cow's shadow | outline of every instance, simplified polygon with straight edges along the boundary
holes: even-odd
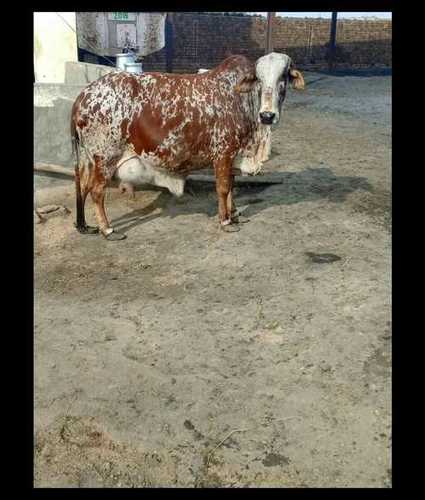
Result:
[[[269,184],[261,183],[261,179],[250,178],[250,182],[236,180],[234,191],[234,197],[236,204],[242,211],[245,216],[251,217],[271,206],[278,205],[290,205],[306,201],[312,201],[325,198],[332,202],[341,203],[346,200],[347,195],[357,190],[373,191],[373,187],[365,177],[343,176],[336,176],[330,168],[323,167],[309,168],[299,172],[283,172],[267,173],[267,179],[276,184]],[[210,182],[188,179],[185,188],[185,193],[179,200],[167,191],[160,189],[161,193],[149,206],[134,210],[111,221],[113,226],[125,233],[135,227],[158,217],[169,217],[173,218],[186,215],[203,213],[210,217],[217,216],[217,200],[214,182]]]

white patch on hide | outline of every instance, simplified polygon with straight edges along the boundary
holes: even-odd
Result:
[[[273,52],[258,59],[256,65],[256,74],[258,79],[261,83],[261,104],[259,113],[268,112],[276,114],[273,120],[273,124],[278,123],[280,118],[279,101],[279,86],[284,85],[284,83],[281,79],[282,74],[289,68],[291,60],[286,54],[275,53]]]
[[[271,127],[266,125],[259,125],[256,131],[255,131],[252,143],[246,148],[240,151],[233,164],[233,168],[238,169],[245,175],[255,175],[259,173],[262,167],[263,163],[269,160],[271,152]]]
[[[137,186],[144,184],[151,184],[160,187],[167,188],[173,194],[179,197],[183,195],[185,182],[185,178],[168,172],[155,166],[155,159],[151,158],[147,155],[134,155],[124,158],[119,162],[115,175],[122,183]]]

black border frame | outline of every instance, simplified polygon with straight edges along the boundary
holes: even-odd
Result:
[[[13,417],[14,423],[18,419],[20,429],[13,434],[13,446],[18,456],[12,461],[13,469],[12,475],[4,479],[15,488],[32,491],[36,495],[57,495],[56,490],[65,495],[72,494],[70,489],[56,488],[50,494],[49,489],[33,487],[33,430],[34,426],[33,407],[34,360],[33,337],[34,320],[33,267],[34,238],[33,233],[33,201],[34,197],[32,168],[33,156],[33,90],[30,86],[31,72],[34,80],[33,65],[33,11],[54,11],[59,5],[45,4],[25,9],[25,20],[26,28],[23,37],[19,38],[20,54],[28,54],[28,75],[14,84],[20,83],[24,86],[19,103],[23,108],[25,119],[28,129],[27,163],[28,173],[19,183],[24,192],[19,198],[19,207],[27,228],[18,232],[22,240],[17,247],[24,252],[19,260],[20,264],[14,268],[12,278],[19,291],[14,301],[19,304],[17,317],[23,320],[22,330],[14,327],[19,338],[25,332],[23,350],[21,337],[19,353],[25,352],[24,361],[17,373],[23,378],[23,391],[17,391],[18,405],[22,405],[17,415]],[[403,479],[402,438],[400,404],[394,405],[394,400],[400,398],[400,383],[402,349],[401,338],[393,335],[393,375],[392,382],[393,394],[393,488],[354,488],[292,489],[256,488],[271,494],[295,492],[299,495],[323,494],[327,497],[361,495],[388,495],[402,488],[406,490],[410,487]],[[280,4],[274,1],[263,2],[260,7],[285,11],[360,11],[391,11],[393,15],[393,92],[395,96],[393,103],[393,117],[399,113],[400,104],[398,100],[399,70],[402,58],[397,55],[401,52],[402,28],[400,2],[379,0],[335,1],[293,0]],[[70,6],[60,5],[61,11],[133,10],[156,11],[258,11],[258,2],[249,1],[217,2],[202,2],[202,9],[199,3],[186,1],[177,5],[172,2],[159,2],[154,9],[139,5],[126,3],[122,4],[103,3],[97,7],[74,3]],[[395,159],[401,152],[397,145],[393,155],[392,189],[394,226],[392,268],[400,255],[402,243],[400,234],[401,218],[399,210],[402,205],[400,199],[403,184],[400,171],[393,166],[403,164]],[[190,489],[165,489],[153,490],[159,493],[163,490],[172,490],[174,494],[192,494]],[[400,137],[397,124],[404,121],[398,118],[393,124],[393,137]],[[398,309],[400,291],[393,295],[394,310]],[[393,283],[400,287],[399,273],[393,273]],[[105,488],[100,490],[102,495],[108,495],[116,490]],[[400,331],[399,322],[393,313],[393,325]],[[120,489],[116,493],[130,495],[132,490]],[[257,489],[244,489],[243,495],[255,493]],[[80,495],[91,494],[85,489],[78,490]],[[20,283],[24,284],[25,294],[21,291]],[[21,132],[18,137],[18,146],[22,139]],[[150,493],[150,489],[143,489],[143,493]],[[14,162],[23,162],[15,157]],[[18,435],[21,442],[15,442]]]

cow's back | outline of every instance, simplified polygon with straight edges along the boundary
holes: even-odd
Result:
[[[211,72],[200,75],[180,75],[156,73],[132,74],[124,72],[112,72],[91,83],[76,99],[72,112],[72,121],[90,160],[96,155],[103,157],[108,165],[108,171],[111,176],[116,164],[124,154],[148,155],[156,160],[158,166],[176,171],[190,170],[192,165],[199,167],[210,163],[226,150],[238,150],[249,130],[239,95],[233,91],[231,83],[221,75]]]

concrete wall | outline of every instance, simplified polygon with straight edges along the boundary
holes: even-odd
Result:
[[[65,61],[78,61],[78,54],[76,33],[68,26],[64,22],[55,12],[34,12],[34,69],[36,82],[55,83],[64,83],[65,79]],[[58,12],[75,30],[76,28],[76,19],[75,12]]]
[[[74,100],[80,91],[84,88],[85,84],[81,83],[72,85],[58,84],[39,83],[34,85],[34,108],[41,107],[54,107],[56,99],[63,99]]]
[[[60,85],[36,84],[34,87],[34,160],[42,162],[51,163],[66,166],[72,166],[74,162],[72,157],[72,153],[70,135],[70,115],[72,105],[75,99],[84,87],[84,85]]]
[[[87,84],[93,81],[110,72],[115,71],[115,68],[111,66],[102,65],[87,63],[68,61],[65,66],[65,83],[68,85],[76,85]]]
[[[68,86],[56,84],[35,84],[34,89],[34,120],[33,153],[35,163],[39,162],[50,163],[72,168],[74,163],[72,152],[70,136],[70,114],[72,103],[84,86]],[[34,173],[34,191],[52,186],[67,184],[70,180],[59,179]]]
[[[86,84],[73,85],[40,83],[34,85],[34,127],[33,148],[34,162],[50,163],[67,167],[73,168],[75,160],[72,154],[70,131],[70,119],[72,104]],[[68,179],[64,179],[34,174],[34,191],[56,185],[61,185],[69,183]]]
[[[73,165],[70,137],[70,115],[73,102],[84,87],[101,76],[115,70],[113,67],[75,62],[67,62],[65,77],[67,83],[35,83],[34,88],[34,160],[66,166]]]
[[[72,105],[78,95],[87,84],[105,74],[116,69],[113,67],[68,61],[65,66],[65,83],[35,83],[34,88],[34,161],[59,165],[74,168],[75,159],[72,154],[70,131],[70,118]],[[34,187],[35,191],[54,185],[69,183],[69,179],[64,179],[34,174]]]

